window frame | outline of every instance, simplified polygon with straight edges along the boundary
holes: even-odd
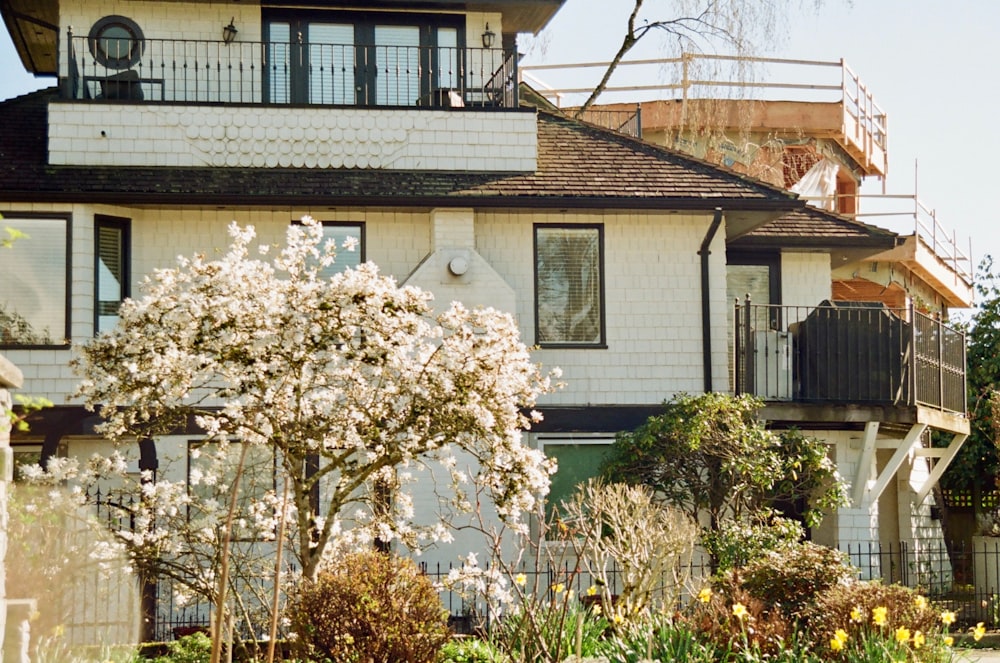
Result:
[[[431,14],[415,13],[303,10],[274,8],[263,10],[262,31],[266,51],[270,54],[272,45],[285,43],[270,40],[271,24],[289,23],[289,42],[288,101],[276,101],[272,99],[271,67],[265,67],[263,82],[264,100],[279,105],[340,105],[350,107],[409,108],[420,107],[418,100],[430,96],[440,80],[438,28],[455,28],[458,70],[462,71],[466,48],[466,17],[461,14]],[[353,41],[355,69],[354,98],[341,104],[314,102],[310,100],[309,63],[309,42],[304,38],[299,42],[294,35],[306,35],[310,22],[350,24],[355,28]],[[377,83],[374,71],[362,70],[360,63],[377,62],[375,55],[378,48],[374,38],[376,25],[397,26],[413,26],[419,28],[418,60],[420,69],[418,98],[410,104],[398,105],[378,104],[377,99]]]
[[[106,68],[119,71],[130,69],[140,62],[145,48],[145,38],[140,26],[133,20],[127,17],[119,15],[108,15],[98,20],[91,28],[88,35],[88,47],[95,60]],[[105,48],[105,40],[123,41],[119,38],[106,36],[107,31],[118,27],[129,35],[130,48],[124,56],[113,57]]]
[[[5,211],[0,222],[0,226],[10,225],[20,220],[60,220],[64,222],[65,226],[64,294],[65,298],[63,310],[64,323],[62,342],[54,342],[50,344],[17,344],[5,343],[0,339],[0,350],[21,350],[54,349],[65,350],[71,348],[72,320],[72,300],[73,296],[72,285],[73,225],[73,213],[53,213],[37,212]],[[16,241],[13,248],[8,250],[18,251]]]
[[[553,458],[546,449],[550,447],[578,447],[587,446],[604,448],[604,456],[606,457],[615,441],[615,435],[608,433],[543,433],[535,435],[536,445],[548,460]],[[544,511],[547,522],[551,522],[553,516],[559,508],[557,504],[551,502],[556,496],[551,492],[546,497]],[[596,478],[600,475],[599,468],[595,468],[594,474],[590,478]],[[559,498],[564,500],[566,495]],[[556,473],[558,476],[558,467]]]
[[[131,296],[131,219],[100,214],[96,214],[94,218],[94,313],[93,320],[95,337],[101,332],[100,327],[101,309],[100,288],[101,284],[99,276],[101,263],[100,246],[100,232],[101,227],[110,228],[115,228],[120,231],[121,249],[120,255],[121,265],[121,302]]]
[[[606,298],[606,273],[604,223],[534,223],[533,228],[533,270],[535,343],[539,348],[554,349],[607,349]],[[540,333],[539,260],[539,231],[546,229],[592,230],[597,231],[599,288],[598,296],[599,316],[599,339],[591,342],[542,340]]]
[[[355,227],[359,229],[358,238],[358,246],[355,250],[358,256],[358,264],[360,265],[366,261],[366,222],[360,221],[327,221],[319,220],[318,222],[324,229],[329,227],[334,228],[351,228]],[[303,225],[300,219],[292,219],[292,225]],[[343,246],[337,246],[337,252],[338,256],[344,251]]]

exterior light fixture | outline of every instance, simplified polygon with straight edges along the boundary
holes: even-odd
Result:
[[[235,39],[238,31],[234,24],[234,17],[232,17],[230,23],[223,28],[223,41],[227,44],[231,44]]]
[[[489,49],[493,47],[494,41],[496,36],[494,32],[490,30],[488,22],[482,35],[482,43],[484,48]]]

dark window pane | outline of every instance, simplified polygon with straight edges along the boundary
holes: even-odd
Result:
[[[0,282],[3,286],[0,290],[0,346],[61,345],[67,342],[68,330],[66,307],[68,294],[67,275],[67,240],[68,220],[56,218],[33,218],[23,219],[7,217],[0,221],[0,226],[12,228],[26,235],[16,240],[12,249],[0,249]]]
[[[600,233],[596,227],[546,227],[536,227],[537,339],[540,344],[602,344],[602,283]]]

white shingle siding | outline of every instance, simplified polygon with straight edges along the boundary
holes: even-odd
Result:
[[[826,253],[805,253],[783,252],[781,256],[781,272],[782,304],[793,306],[814,306],[832,297],[831,284],[831,266],[830,255]]]
[[[315,107],[289,109],[271,106],[193,106],[55,102],[49,105],[49,162],[55,165],[85,165],[219,167],[346,168],[409,170],[451,170],[517,172],[534,172],[537,162],[537,123],[533,113],[479,113],[476,121],[467,123],[464,112],[441,110],[391,110]]]
[[[567,388],[544,399],[544,404],[657,404],[679,391],[699,391],[703,388],[701,324],[700,257],[696,254],[711,216],[636,214],[450,210],[432,212],[442,218],[455,217],[455,223],[438,223],[436,239],[430,213],[383,210],[148,210],[83,205],[73,208],[72,341],[81,344],[93,336],[93,214],[103,213],[132,219],[132,293],[138,295],[138,282],[156,268],[174,265],[176,256],[224,249],[228,245],[227,226],[231,220],[254,224],[262,241],[281,242],[288,223],[308,212],[320,220],[366,222],[366,257],[402,283],[438,245],[470,246],[484,260],[464,282],[450,283],[443,270],[435,283],[419,283],[430,290],[439,289],[443,306],[456,298],[477,305],[513,306],[525,343],[534,344],[534,303],[533,223],[602,223],[605,228],[605,289],[607,348],[537,350],[534,357],[548,367],[562,367]],[[26,393],[46,393],[55,403],[64,403],[76,382],[69,369],[70,350],[12,350],[7,353],[25,371]],[[720,232],[711,253],[712,340],[715,389],[726,390],[727,358],[724,246]],[[53,205],[49,211],[69,211]]]

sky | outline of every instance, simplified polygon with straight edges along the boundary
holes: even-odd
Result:
[[[1000,154],[1000,140],[993,117],[1000,109],[1000,77],[995,70],[1000,60],[1000,42],[996,32],[1000,22],[1000,3],[993,0],[825,0],[817,11],[812,0],[790,0],[788,4],[797,8],[787,19],[787,35],[761,56],[830,61],[844,60],[862,79],[888,117],[889,172],[884,186],[887,194],[918,195],[963,249],[971,251],[974,264],[987,254],[1000,257],[1000,226],[994,218],[988,195],[994,188],[993,158]],[[618,47],[632,3],[628,0],[567,0],[564,6],[533,44],[526,44],[528,64],[608,61]],[[5,30],[0,41],[0,98],[5,99],[53,84],[52,78],[35,78],[24,71]],[[629,57],[663,57],[663,44],[652,34]],[[672,0],[646,0],[645,16],[664,16],[673,6]],[[867,221],[902,232],[913,224],[902,218],[874,218]],[[863,193],[882,193],[883,182],[870,179]],[[912,204],[901,200],[895,207],[901,211],[912,210]],[[862,212],[880,210],[872,203],[863,203]]]

